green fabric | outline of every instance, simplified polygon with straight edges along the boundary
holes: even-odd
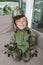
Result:
[[[25,52],[29,47],[29,43],[27,42],[28,38],[28,34],[27,31],[22,31],[18,30],[15,35],[16,37],[16,39],[17,47],[23,51],[21,52]]]

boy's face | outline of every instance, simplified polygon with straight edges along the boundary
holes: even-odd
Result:
[[[26,28],[26,17],[23,17],[15,21],[17,26],[20,30],[22,30]]]

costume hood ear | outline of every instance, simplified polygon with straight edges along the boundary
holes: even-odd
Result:
[[[12,15],[14,17],[24,15],[25,15],[23,10],[21,8],[17,7],[13,10]]]

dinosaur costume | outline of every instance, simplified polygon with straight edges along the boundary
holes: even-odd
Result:
[[[29,61],[33,55],[37,56],[37,51],[35,47],[36,44],[35,44],[35,36],[34,33],[32,32],[33,31],[28,28],[28,26],[26,26],[26,28],[24,28],[23,30],[20,30],[18,27],[14,33],[13,37],[12,37],[12,40],[10,41],[10,44],[5,45],[5,47],[7,48],[7,51],[4,52],[8,54],[8,58],[9,56],[12,56],[15,60],[20,60],[20,59],[23,59],[24,61]],[[25,17],[23,11],[21,11],[21,9],[18,9],[19,8],[15,9],[16,11],[14,11],[14,15],[13,15],[14,23],[15,23],[16,19],[18,19],[18,17],[20,18]],[[33,50],[34,52],[32,53]],[[19,16],[17,17],[17,16]],[[26,21],[26,22],[28,22]],[[27,25],[27,23],[26,24]],[[15,24],[15,25],[17,25]]]

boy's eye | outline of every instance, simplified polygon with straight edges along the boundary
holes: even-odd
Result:
[[[16,21],[17,23],[21,21]]]
[[[26,22],[26,20],[23,20],[23,22]]]
[[[20,22],[19,20],[18,22]]]
[[[23,19],[23,22],[27,21],[25,20],[27,19]]]

